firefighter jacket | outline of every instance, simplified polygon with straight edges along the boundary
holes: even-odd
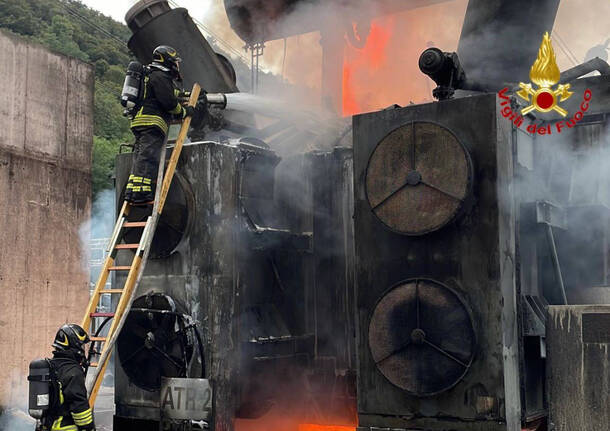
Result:
[[[164,67],[153,64],[149,67],[150,72],[144,77],[144,92],[142,104],[131,122],[131,128],[140,127],[157,127],[166,135],[168,130],[168,125],[173,115],[183,115],[184,109],[179,102],[177,97],[180,91],[175,85],[169,70]]]
[[[72,431],[95,430],[93,413],[89,405],[85,383],[85,374],[83,369],[77,360],[68,352],[54,352],[54,356],[51,361],[59,384],[59,405],[56,412],[52,412],[52,422],[51,431]]]

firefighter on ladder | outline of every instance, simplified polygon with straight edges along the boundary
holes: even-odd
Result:
[[[179,64],[181,60],[176,50],[169,46],[161,45],[153,50],[153,62],[148,67],[148,72],[145,77],[142,104],[135,115],[131,122],[131,129],[135,137],[134,155],[131,172],[126,190],[125,200],[132,203],[142,203],[154,200],[155,186],[161,152],[168,131],[169,123],[173,117],[184,118],[188,116],[202,117],[207,109],[206,103],[200,103],[195,107],[181,105],[178,96],[182,93],[177,83],[181,81]]]
[[[65,324],[58,330],[52,345],[54,348],[53,357],[51,361],[55,376],[58,393],[58,402],[54,410],[50,412],[51,431],[95,431],[95,427],[92,409],[89,404],[85,382],[85,372],[84,367],[86,366],[85,345],[90,342],[87,332],[77,324]]]

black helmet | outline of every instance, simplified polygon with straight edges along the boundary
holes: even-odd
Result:
[[[179,63],[182,61],[175,49],[169,46],[165,45],[161,45],[154,49],[153,54],[153,63],[163,66],[169,69],[175,73],[173,74],[179,75]]]
[[[80,326],[76,324],[64,324],[57,332],[52,345],[56,351],[74,351],[84,358],[84,346],[91,341],[86,331]]]

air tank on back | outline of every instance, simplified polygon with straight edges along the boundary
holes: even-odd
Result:
[[[229,93],[239,91],[236,85],[235,72],[227,59],[221,55],[217,54],[203,36],[189,15],[187,10],[183,8],[172,9],[166,0],[141,0],[129,9],[124,19],[133,34],[128,43],[129,48],[144,65],[151,62],[153,49],[160,45],[169,45],[176,49],[182,58],[181,69],[185,88],[191,88],[196,81],[208,92],[221,93]]]

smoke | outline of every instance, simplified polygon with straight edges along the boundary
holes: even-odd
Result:
[[[314,107],[303,104],[296,105],[285,101],[285,99],[277,99],[242,93],[226,94],[227,100],[227,109],[250,113],[265,117],[267,121],[271,120],[270,126],[274,121],[284,122],[287,128],[287,135],[282,135],[281,131],[277,134],[281,138],[275,139],[272,135],[267,141],[276,152],[282,156],[301,153],[317,149],[328,149],[335,145],[348,125],[333,113]]]
[[[111,236],[115,221],[114,216],[115,211],[114,194],[113,190],[107,189],[98,193],[92,205],[91,213],[91,217],[82,224],[79,228],[79,235],[82,253],[81,266],[87,272],[91,271],[91,280],[95,280],[98,274],[92,266],[90,262],[100,262],[103,258],[103,252],[107,243],[107,239]]]
[[[36,421],[27,414],[24,410],[12,408],[10,408],[0,412],[0,431],[31,431],[35,428]]]
[[[610,2],[591,2],[587,0],[564,0],[560,2],[555,26],[553,30],[554,36],[558,35],[562,39],[561,46],[555,46],[560,70],[564,70],[585,59],[587,51],[595,45],[604,43],[610,36],[610,26],[608,18],[610,14]]]
[[[507,195],[502,203],[508,209],[513,202],[532,203],[538,201],[547,201],[559,208],[559,212],[566,215],[566,228],[553,227],[554,238],[569,304],[606,303],[610,295],[610,283],[606,260],[610,222],[610,133],[606,130],[608,125],[593,123],[579,126],[556,133],[556,126],[552,123],[553,135],[537,136],[532,140],[519,132],[517,150],[517,174],[512,185],[514,195]],[[548,238],[537,245],[532,240],[532,231],[528,230],[521,239],[522,256],[531,255],[529,249],[537,247],[540,263],[525,261],[521,264],[525,275],[531,266],[539,265],[538,272],[547,276],[526,275],[527,282],[522,287],[524,294],[544,294],[550,303],[560,303],[556,276],[552,271],[552,262],[547,247]],[[526,218],[523,224],[536,222]],[[551,219],[557,224],[559,217],[555,216]],[[542,236],[544,226],[538,225]],[[575,93],[574,98],[582,94]]]
[[[11,385],[11,389],[3,388],[3,395],[0,402],[0,431],[29,431],[34,430],[35,420],[27,414],[27,378],[20,369],[12,369],[8,381]],[[7,399],[10,394],[11,399]]]
[[[345,91],[347,99],[339,100],[341,112],[345,115],[379,109],[395,103],[405,105],[412,101],[419,102],[430,98],[431,88],[429,79],[419,71],[417,64],[418,56],[431,42],[448,50],[456,49],[467,0],[441,2],[430,6],[388,15],[387,10],[380,10],[377,2],[358,0],[347,2],[300,2],[288,15],[280,17],[273,26],[284,33],[295,33],[304,29],[322,29],[317,31],[266,43],[265,53],[262,60],[265,68],[283,77],[289,84],[310,89],[307,95],[298,95],[309,101],[315,99],[320,104],[320,89],[324,86],[330,86],[331,93],[340,94],[341,90]],[[230,42],[237,37],[229,27],[224,7],[217,3],[205,21]],[[339,37],[339,49],[331,48],[332,55],[326,60],[337,70],[330,72],[330,82],[322,83],[323,47],[334,31]],[[277,87],[265,83],[261,89],[261,94],[278,94]],[[366,26],[371,21],[371,30],[367,37]],[[365,46],[353,47],[359,44],[366,41]],[[288,100],[299,102],[288,96]]]

